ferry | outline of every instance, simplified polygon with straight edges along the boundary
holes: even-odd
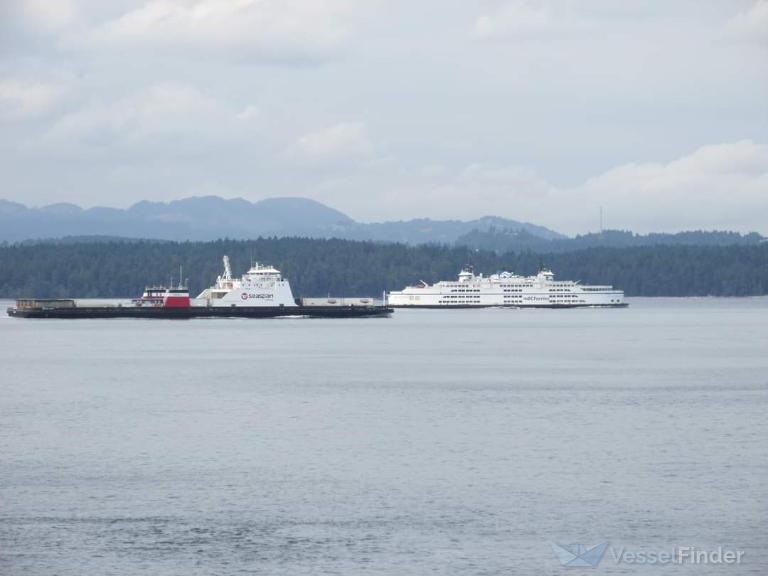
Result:
[[[256,263],[239,278],[233,278],[228,257],[224,256],[224,273],[218,277],[214,285],[204,290],[195,298],[190,298],[188,288],[181,283],[174,287],[155,286],[146,288],[141,297],[131,300],[114,300],[96,303],[77,299],[40,299],[22,298],[16,300],[16,306],[7,309],[8,316],[27,318],[170,318],[227,317],[269,318],[292,316],[338,318],[389,316],[394,309],[371,298],[294,298],[289,282],[276,267]]]
[[[576,281],[566,280],[556,280],[551,270],[543,269],[534,276],[521,276],[504,271],[487,276],[476,275],[471,267],[464,267],[456,280],[442,281],[432,284],[421,281],[400,291],[393,291],[385,294],[385,304],[393,308],[470,308],[493,307],[537,308],[615,307],[627,307],[623,291],[608,285],[584,285]]]

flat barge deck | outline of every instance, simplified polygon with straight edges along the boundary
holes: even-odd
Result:
[[[292,317],[331,318],[348,318],[388,316],[394,311],[391,307],[376,305],[368,305],[256,306],[200,306],[178,307],[149,307],[110,305],[106,306],[81,306],[72,301],[60,301],[20,300],[15,307],[8,308],[7,312],[9,316],[23,318],[89,319],[104,318],[186,319],[199,318],[269,318]]]
[[[174,319],[209,318],[272,318],[287,317],[334,318],[387,317],[394,309],[371,298],[294,298],[289,283],[275,267],[256,263],[240,278],[233,278],[228,256],[223,256],[224,273],[218,277],[214,285],[206,289],[195,299],[190,298],[188,288],[180,281],[177,287],[147,287],[141,297],[131,300],[113,300],[97,302],[73,298],[57,299],[21,298],[16,300],[16,305],[7,309],[8,316],[21,318],[80,319],[113,318]],[[179,279],[183,275],[180,268]]]

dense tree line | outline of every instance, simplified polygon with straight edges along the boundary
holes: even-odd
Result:
[[[412,246],[330,239],[271,238],[249,241],[222,240],[211,242],[110,241],[24,244],[0,246],[0,297],[113,297],[138,295],[146,284],[178,282],[180,264],[193,294],[212,284],[222,269],[221,258],[225,253],[230,257],[235,275],[242,274],[253,260],[268,263],[278,267],[291,282],[295,295],[311,296],[334,295],[378,295],[384,290],[398,289],[420,280],[431,282],[455,277],[462,266],[470,263],[477,272],[492,273],[498,270],[508,270],[521,274],[533,274],[543,265],[551,268],[559,278],[614,285],[624,289],[628,295],[659,296],[728,296],[761,295],[768,293],[768,244],[719,246],[675,246],[663,245],[617,248],[594,247],[572,252],[542,254],[526,251],[502,254],[469,248],[428,245]]]
[[[623,248],[660,245],[681,246],[685,245],[702,246],[756,245],[765,240],[761,235],[753,232],[746,234],[728,231],[688,231],[676,233],[662,233],[640,234],[622,230],[607,230],[597,233],[590,233],[570,238],[560,238],[548,239],[532,234],[526,230],[492,227],[486,230],[475,229],[457,239],[454,244],[486,250],[491,250],[498,253],[517,252],[529,250],[536,252],[548,253],[565,252],[597,247]]]

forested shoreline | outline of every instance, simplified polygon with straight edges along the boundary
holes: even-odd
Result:
[[[617,248],[598,247],[569,252],[544,254],[527,251],[498,254],[491,251],[432,245],[409,246],[400,244],[297,238],[264,238],[250,241],[224,240],[205,242],[118,241],[21,244],[0,246],[0,297],[128,297],[138,295],[147,284],[178,282],[180,266],[193,294],[212,284],[221,269],[221,257],[225,254],[231,258],[234,273],[240,275],[253,260],[276,265],[290,281],[295,295],[378,295],[384,290],[399,289],[420,280],[431,282],[455,277],[461,267],[468,264],[485,274],[505,269],[520,274],[533,274],[542,266],[550,267],[559,278],[580,280],[585,283],[612,284],[625,290],[627,296],[737,296],[764,295],[768,293],[768,243],[753,245],[707,246],[663,245]]]

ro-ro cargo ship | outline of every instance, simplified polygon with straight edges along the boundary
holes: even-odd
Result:
[[[224,273],[218,277],[214,285],[206,289],[195,298],[190,298],[188,288],[180,284],[175,287],[147,287],[140,298],[128,301],[113,301],[95,304],[84,300],[70,299],[18,299],[15,306],[8,309],[7,313],[13,317],[36,318],[163,318],[234,317],[265,318],[293,316],[340,318],[386,316],[393,312],[390,307],[377,303],[371,298],[294,298],[289,282],[274,266],[255,264],[239,279],[232,276],[229,259],[224,255]]]

